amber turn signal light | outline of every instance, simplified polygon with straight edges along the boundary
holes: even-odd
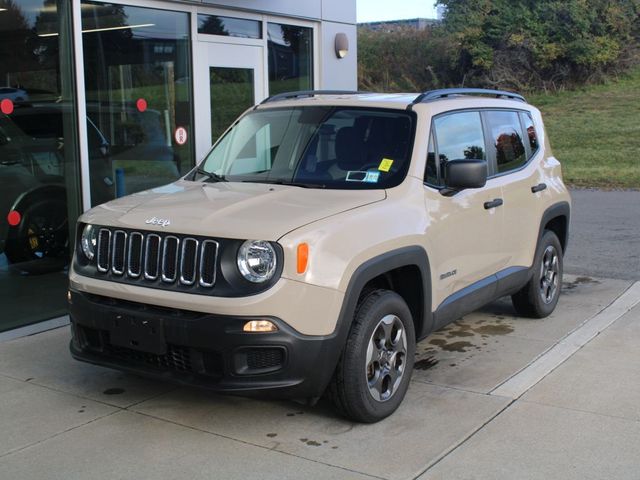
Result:
[[[297,273],[302,274],[306,272],[308,262],[309,252],[309,248],[307,243],[300,243],[297,248]]]

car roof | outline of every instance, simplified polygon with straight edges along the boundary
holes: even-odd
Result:
[[[311,91],[289,92],[275,95],[266,99],[255,108],[268,108],[306,106],[332,106],[407,109],[421,108],[425,105],[438,106],[437,110],[472,108],[484,108],[488,107],[530,109],[531,107],[522,96],[517,93],[497,90],[477,89],[443,89],[417,93],[388,93],[366,92],[336,91]]]

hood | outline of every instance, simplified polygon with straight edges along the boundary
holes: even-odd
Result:
[[[80,220],[86,223],[116,226],[124,228],[150,230],[225,238],[277,240],[288,232],[313,222],[342,212],[385,199],[385,190],[351,190],[313,189],[282,185],[227,182],[208,183],[179,181],[172,184],[127,196],[96,207],[83,215]]]

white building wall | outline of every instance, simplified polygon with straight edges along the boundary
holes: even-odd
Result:
[[[354,25],[323,21],[320,27],[320,85],[317,86],[318,89],[338,89],[357,90],[357,27]],[[345,33],[349,41],[349,52],[345,58],[338,59],[335,53],[335,37],[337,33]]]

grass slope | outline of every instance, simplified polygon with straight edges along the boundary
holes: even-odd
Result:
[[[568,184],[576,186],[608,188],[640,188],[640,69],[636,69],[630,75],[605,85],[592,86],[581,90],[551,94],[538,94],[529,96],[528,101],[538,107],[542,112],[554,154],[562,163],[564,179]]]

